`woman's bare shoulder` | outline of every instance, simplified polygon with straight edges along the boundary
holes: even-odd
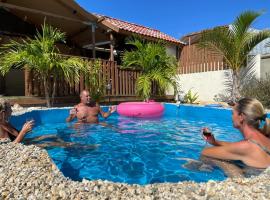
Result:
[[[236,153],[241,154],[247,154],[251,151],[249,150],[252,150],[251,145],[248,141],[249,140],[240,140],[242,141],[234,142],[231,143],[226,147],[229,148]]]

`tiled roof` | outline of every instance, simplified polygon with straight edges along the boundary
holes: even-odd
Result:
[[[128,31],[129,32],[138,34],[142,35],[159,39],[179,44],[184,44],[184,43],[166,34],[154,29],[139,25],[121,20],[110,17],[97,14],[95,14],[96,16],[101,18],[103,17],[105,21],[113,25],[122,30]]]

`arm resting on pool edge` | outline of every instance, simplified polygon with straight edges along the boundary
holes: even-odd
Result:
[[[228,161],[224,160],[217,159],[204,156],[201,156],[200,160],[207,165],[213,166],[217,166],[223,170],[225,174],[229,177],[242,177],[244,176],[243,171],[241,168],[234,164]]]
[[[9,125],[2,125],[3,130],[7,131],[7,132],[15,137],[17,137],[19,133],[20,132],[9,123],[7,124]]]
[[[219,146],[209,147],[202,150],[201,155],[213,158],[221,159],[226,160],[239,160],[243,161],[244,158],[247,153],[247,147],[245,142],[243,141],[239,141],[241,142],[227,143],[225,144],[227,145]]]
[[[215,141],[216,142],[211,145],[218,146],[224,146],[232,144],[231,142],[228,142],[215,140]]]
[[[206,137],[206,135],[205,137],[202,133],[202,136],[204,139],[205,140],[210,144],[216,146],[225,146],[233,143],[231,142],[219,141],[215,139],[214,135],[211,133],[211,135]]]

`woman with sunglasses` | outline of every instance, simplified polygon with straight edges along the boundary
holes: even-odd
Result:
[[[244,138],[242,141],[236,142],[228,142],[220,141],[216,140],[212,134],[203,134],[204,139],[209,143],[213,145],[213,147],[208,147],[204,149],[201,154],[204,156],[217,159],[228,160],[236,160],[241,161],[247,166],[255,168],[259,168],[264,169],[270,166],[270,120],[267,116],[262,104],[258,100],[250,98],[243,98],[233,105],[232,117],[233,125],[236,128],[241,132]],[[202,132],[209,132],[206,127]]]
[[[9,139],[13,141],[14,143],[18,143],[22,141],[26,133],[30,132],[31,131],[34,124],[34,121],[32,120],[25,123],[22,128],[21,131],[16,130],[9,122],[9,119],[12,113],[11,105],[6,101],[2,99],[0,99],[0,139]]]

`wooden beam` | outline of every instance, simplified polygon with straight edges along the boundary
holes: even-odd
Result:
[[[99,46],[107,44],[110,44],[112,42],[110,41],[105,41],[101,42],[95,43],[95,46]],[[93,44],[87,44],[89,45],[84,45],[83,48],[87,48],[92,49],[93,48]]]
[[[95,47],[96,52],[97,51],[106,52],[110,52],[110,49],[103,48]]]
[[[35,9],[28,8],[14,5],[6,3],[4,3],[0,2],[0,7],[2,7],[12,9],[24,11],[32,13],[34,13],[42,15],[49,16],[55,18],[64,19],[64,20],[76,22],[81,23],[87,25],[91,25],[94,23],[92,22],[86,21],[75,19],[68,17],[59,15],[52,13],[47,12]]]
[[[96,52],[95,48],[96,44],[95,37],[95,28],[96,28],[94,24],[91,25],[92,31],[92,47],[93,45],[92,53],[92,57],[95,58],[96,58]]]

